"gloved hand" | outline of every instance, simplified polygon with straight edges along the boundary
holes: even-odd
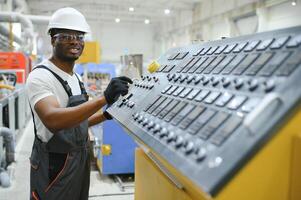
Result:
[[[113,119],[111,115],[106,111],[103,112],[104,117],[108,120],[112,120]]]
[[[123,76],[119,77],[112,78],[109,84],[104,92],[104,95],[106,100],[109,105],[113,104],[118,99],[120,95],[125,95],[128,93],[129,85],[128,87],[129,82],[131,84],[133,83],[131,79],[127,77]]]

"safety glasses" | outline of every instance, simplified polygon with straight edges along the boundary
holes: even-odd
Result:
[[[81,42],[84,42],[84,34],[74,34],[62,33],[58,33],[59,34],[55,34],[53,37],[58,39],[59,41],[64,42],[70,42],[74,40]]]

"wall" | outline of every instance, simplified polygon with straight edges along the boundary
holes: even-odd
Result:
[[[153,50],[153,42],[154,38],[153,33],[153,27],[151,24],[147,25],[143,24],[105,23],[96,23],[90,24],[92,31],[92,39],[100,42],[101,52],[101,61],[104,62],[116,63],[120,63],[120,56],[126,54],[143,54],[144,61],[148,61],[154,57]],[[39,34],[38,39],[38,52],[45,57],[49,57],[51,53],[50,37],[46,33],[46,25],[42,25],[35,27]]]
[[[120,62],[120,56],[127,54],[143,54],[144,60],[148,60],[153,58],[153,43],[154,37],[153,32],[153,27],[151,24],[147,25],[143,24],[135,24],[125,23],[119,22],[121,23],[112,23],[90,24],[92,30],[94,39],[100,42],[102,53],[101,60],[108,62]]]
[[[175,45],[177,46],[181,46],[195,42],[220,39],[222,37],[232,37],[264,31],[277,29],[294,26],[301,25],[301,0],[297,0],[297,6],[292,6],[290,0],[204,0],[196,4],[190,18],[186,15],[185,17],[179,16],[182,20],[191,21],[190,25],[186,23],[185,24],[173,23],[175,26],[170,27],[168,23],[163,24],[160,26],[168,28],[160,32],[156,32],[156,50],[155,55],[159,55]],[[162,41],[166,41],[163,44]]]
[[[190,11],[175,12],[175,17],[165,21],[160,24],[131,24],[122,22],[118,24],[114,23],[100,23],[90,24],[93,32],[93,37],[100,42],[102,53],[102,62],[120,63],[120,55],[127,53],[142,53],[144,56],[144,62],[149,63],[151,59],[155,59],[162,55],[166,50],[175,46],[183,46],[196,42],[220,39],[222,37],[231,37],[263,31],[272,30],[292,26],[301,25],[301,0],[297,0],[297,6],[292,6],[290,0],[204,0],[195,4],[194,9]],[[44,31],[46,26],[35,29],[40,31],[40,41],[44,41],[38,44],[39,48],[44,55],[51,52],[49,40]]]

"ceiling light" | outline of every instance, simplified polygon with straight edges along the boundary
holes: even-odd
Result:
[[[297,3],[296,0],[293,0],[291,3],[292,6],[296,6]]]
[[[120,18],[115,18],[115,22],[118,23],[120,22]]]
[[[168,15],[170,14],[170,10],[169,9],[165,9],[164,12],[167,16]]]
[[[134,10],[134,7],[129,7],[129,11],[132,12],[134,12],[135,8]]]
[[[150,20],[149,19],[145,19],[144,22],[145,24],[149,24],[150,22]]]

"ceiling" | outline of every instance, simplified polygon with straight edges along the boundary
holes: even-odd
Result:
[[[200,0],[131,0],[84,0],[86,1],[78,0],[27,0],[28,7],[32,15],[45,15],[50,16],[55,10],[59,8],[68,6],[76,8],[84,14],[89,22],[114,22],[115,18],[119,18],[121,23],[122,22],[139,23],[143,23],[145,19],[149,19],[151,23],[157,23],[175,17],[179,12],[184,11],[192,11],[194,4],[200,1]],[[168,15],[164,14],[164,9],[170,9],[170,14]],[[133,7],[135,10],[132,12],[129,11],[129,7]]]

